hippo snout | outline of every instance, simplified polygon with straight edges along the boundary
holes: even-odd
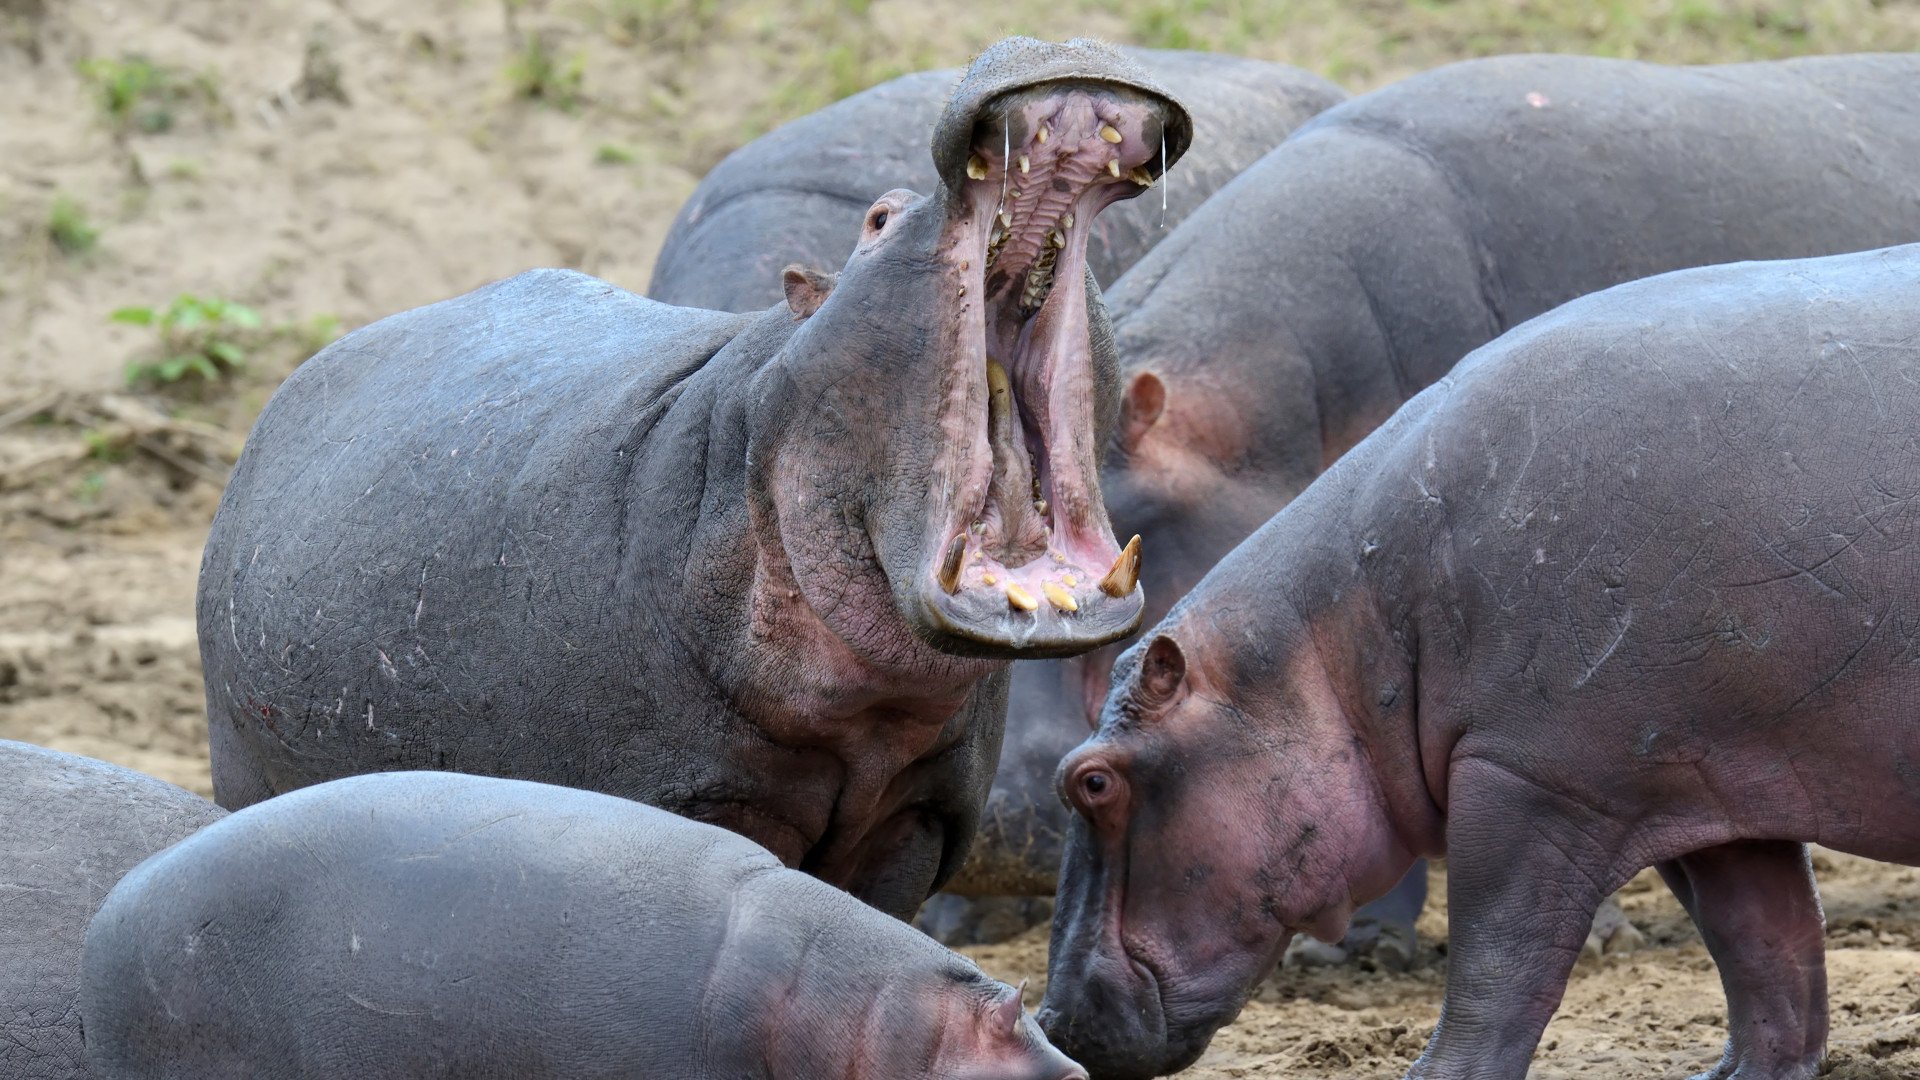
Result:
[[[1086,1068],[1093,1080],[1146,1080],[1183,1070],[1197,1060],[1207,1045],[1207,1033],[1195,1037],[1170,1031],[1155,988],[1132,979],[1105,977],[1096,970],[1089,977],[1051,982],[1045,999],[1035,1018],[1052,1044]]]
[[[965,186],[974,144],[984,133],[997,132],[1017,146],[1028,132],[1009,130],[1008,125],[1019,124],[1025,98],[1068,83],[1124,97],[1151,114],[1142,131],[1164,147],[1164,153],[1145,167],[1154,178],[1182,156],[1192,141],[1192,122],[1186,108],[1130,58],[1107,44],[1086,39],[1057,43],[1016,36],[995,44],[976,59],[954,92],[935,127],[932,151],[938,173],[947,190],[959,193]]]

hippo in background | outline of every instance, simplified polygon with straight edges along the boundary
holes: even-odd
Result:
[[[729,311],[757,311],[781,300],[781,269],[791,264],[838,267],[858,242],[864,210],[889,189],[935,190],[941,183],[925,153],[925,142],[960,71],[938,70],[902,75],[784,125],[738,149],[711,170],[681,209],[659,253],[647,295],[664,303]],[[1087,263],[1099,283],[1109,284],[1211,194],[1310,117],[1347,98],[1340,88],[1302,69],[1240,57],[1185,51],[1128,48],[1120,50],[1182,103],[1193,117],[1194,145],[1163,192],[1106,211],[1087,237]]]
[[[0,742],[0,884],[0,1076],[12,1080],[78,1080],[90,1076],[83,1050],[80,1009],[82,943],[87,924],[118,879],[145,858],[225,816],[225,812],[203,798],[163,781],[100,761],[19,742]]]
[[[616,797],[530,782],[444,773],[388,773],[319,784],[247,809],[139,866],[116,887],[86,934],[84,999],[88,1056],[102,1079],[498,1077],[855,1080],[1085,1080],[1087,1074],[1050,1046],[1022,1007],[1020,991],[991,980],[969,961],[729,832]]]
[[[1635,282],[1579,299],[1501,336],[1409,403],[1220,564],[1121,660],[1098,732],[1061,764],[1059,789],[1074,806],[1041,1021],[1052,1038],[1102,1080],[1158,1076],[1186,1067],[1236,1014],[1296,928],[1336,938],[1353,904],[1386,890],[1417,856],[1447,855],[1450,944],[1442,1020],[1408,1077],[1519,1080],[1558,1001],[1596,905],[1641,869],[1654,865],[1694,920],[1722,976],[1731,1038],[1719,1063],[1695,1080],[1805,1080],[1817,1074],[1827,1032],[1822,914],[1806,845],[1920,865],[1916,635],[1920,530],[1920,244],[1826,258],[1697,268]]]
[[[1634,279],[1693,265],[1842,253],[1920,239],[1920,55],[1858,55],[1691,68],[1572,56],[1514,56],[1452,64],[1356,98],[1323,114],[1218,193],[1108,290],[1127,391],[1101,482],[1118,535],[1142,534],[1149,623],[1162,616],[1211,567],[1408,398],[1506,329],[1578,296]],[[1051,893],[1069,815],[1055,795],[1054,770],[1099,715],[1118,645],[1076,658],[1015,666],[1005,747],[973,858],[949,889],[974,895]],[[1417,867],[1381,922],[1382,942],[1410,941],[1425,876]],[[1610,949],[1639,936],[1609,903],[1590,945]]]
[[[891,191],[868,209],[858,247],[836,281],[799,268],[785,276],[786,303],[750,316],[666,306],[573,272],[535,272],[361,328],[301,365],[268,402],[232,475],[206,545],[197,600],[216,798],[233,809],[319,781],[368,772],[429,768],[540,780],[632,798],[741,832],[796,866],[904,918],[964,861],[999,751],[1008,661],[1077,652],[1133,632],[1143,611],[1136,566],[1113,540],[1098,486],[1097,455],[1118,404],[1110,339],[1085,259],[1089,230],[1104,207],[1145,191],[1189,145],[1186,111],[1120,54],[1096,43],[1012,39],[982,53],[957,88],[931,138],[939,185],[930,196]]]

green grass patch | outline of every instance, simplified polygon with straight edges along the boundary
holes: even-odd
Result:
[[[536,101],[567,112],[576,112],[584,102],[585,57],[580,54],[564,60],[557,55],[544,34],[536,32],[529,35],[507,64],[506,75],[515,97]]]
[[[117,131],[156,134],[172,130],[184,112],[197,110],[212,116],[220,112],[218,92],[211,75],[193,74],[158,63],[133,53],[116,59],[99,58],[82,61],[78,67],[83,77],[93,84],[99,104],[110,125]]]
[[[91,251],[97,243],[99,230],[91,224],[84,206],[75,199],[66,195],[56,195],[50,207],[47,228],[48,236],[59,250],[68,255],[77,256]]]
[[[183,294],[166,307],[123,307],[110,314],[110,321],[151,328],[157,339],[145,354],[129,362],[125,372],[128,385],[164,387],[196,379],[206,383],[218,382],[244,367],[248,350],[263,337],[263,321],[253,309],[231,301]]]

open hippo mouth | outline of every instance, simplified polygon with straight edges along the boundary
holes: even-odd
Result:
[[[978,320],[962,332],[979,338],[957,351],[964,369],[951,377],[944,424],[965,457],[950,474],[961,477],[947,514],[937,516],[921,591],[931,627],[942,648],[985,655],[1056,656],[1075,654],[1132,633],[1143,613],[1137,536],[1122,549],[1112,535],[1097,480],[1103,403],[1112,393],[1112,356],[1103,336],[1096,351],[1086,265],[1087,237],[1100,210],[1152,187],[1188,140],[1187,118],[1179,106],[1157,95],[1102,80],[1063,79],[993,97],[977,112],[962,177],[949,185],[959,203],[943,257],[960,271],[963,319]]]

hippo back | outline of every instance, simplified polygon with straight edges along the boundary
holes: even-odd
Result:
[[[807,950],[874,961],[845,967],[847,979],[947,955],[910,929],[809,876],[785,869],[766,849],[727,831],[616,797],[531,782],[454,774],[402,772],[356,777],[306,788],[249,808],[127,874],[88,930],[85,957],[88,1054],[102,1077],[331,1076],[691,1077],[761,1075],[752,1057],[765,1052],[738,1007],[757,995],[773,999]]]
[[[165,782],[103,762],[22,743],[0,740],[0,891],[0,1075],[12,1080],[65,1080],[87,1076],[78,1007],[82,940],[88,921],[121,876],[145,858],[224,816],[224,812],[200,797]]]
[[[925,145],[959,71],[918,72],[881,84],[782,126],[732,153],[709,173],[677,215],[657,260],[648,295],[667,303],[739,312],[764,308],[781,300],[781,270],[791,263],[837,269],[853,249],[867,207],[889,189],[934,192],[939,183]],[[1171,173],[1164,216],[1158,189],[1106,210],[1093,224],[1088,249],[1089,265],[1099,283],[1110,283],[1207,197],[1311,117],[1346,98],[1338,87],[1301,69],[1238,57],[1181,51],[1129,49],[1130,54],[1187,106],[1195,125],[1193,146]]]

